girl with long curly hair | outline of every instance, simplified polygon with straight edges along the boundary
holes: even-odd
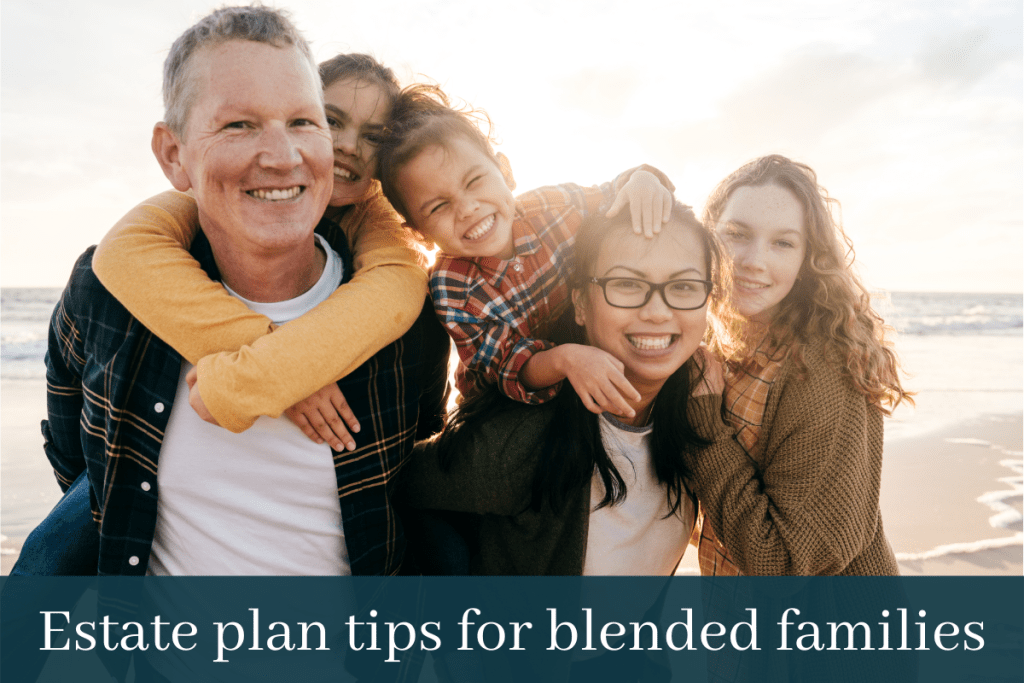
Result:
[[[709,196],[703,221],[721,237],[733,259],[733,305],[743,317],[741,351],[726,356],[723,373],[709,372],[709,381],[716,390],[724,380],[724,425],[716,410],[691,417],[701,436],[714,442],[709,449],[683,454],[702,508],[696,533],[701,574],[808,575],[897,575],[899,569],[883,530],[879,501],[884,416],[910,397],[898,378],[899,365],[882,318],[872,309],[869,293],[853,269],[854,250],[837,217],[838,203],[827,194],[811,168],[777,154],[753,160],[724,179]]]

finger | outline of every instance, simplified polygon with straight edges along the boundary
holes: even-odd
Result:
[[[190,389],[196,384],[198,376],[197,373],[197,368],[193,366],[186,374],[186,380],[187,384]]]
[[[652,231],[653,235],[657,235],[659,233],[664,222],[665,212],[662,194],[659,192],[654,198],[652,202]]]
[[[670,219],[674,201],[673,193],[666,191],[662,193],[662,222],[667,223]]]
[[[610,384],[603,388],[604,402],[603,402],[605,409],[614,414],[631,418],[635,416],[635,412],[628,402],[616,388]]]
[[[625,398],[635,401],[639,401],[642,397],[639,393],[628,380],[621,371],[609,376],[609,380],[616,392]]]
[[[654,236],[654,227],[653,212],[654,206],[653,201],[653,197],[646,197],[642,203],[642,213],[643,233],[645,237],[649,239]]]
[[[573,387],[580,399],[582,404],[588,411],[599,414],[604,411],[594,400],[590,393],[586,388],[573,385]]]
[[[627,202],[627,197],[624,190],[620,190],[616,196],[612,205],[606,214],[606,217],[610,218],[615,216],[620,212]]]
[[[346,428],[345,424],[336,412],[332,411],[327,415],[323,416],[325,419],[325,426],[329,430],[329,434],[320,434],[331,443],[332,447],[339,451],[347,449],[351,451],[355,450],[356,445],[354,440]]]
[[[323,441],[314,430],[303,413],[302,413],[294,407],[285,411],[285,414],[311,441],[322,445]]]
[[[607,360],[611,365],[618,373],[623,374],[625,370],[625,366],[623,362],[614,356],[607,352],[603,352]]]
[[[606,410],[592,397],[588,395],[583,402],[584,406],[587,410],[591,412],[599,415]]]
[[[314,408],[303,415],[317,436],[315,440],[319,443],[328,443],[334,450],[344,450],[340,446],[337,439],[319,411]]]
[[[637,202],[631,202],[630,207],[633,232],[638,235],[643,233],[643,209]]]
[[[360,430],[360,424],[344,397],[341,391],[339,390],[331,396],[331,402],[338,414],[352,432],[357,434]]]

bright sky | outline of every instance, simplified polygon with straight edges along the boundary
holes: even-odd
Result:
[[[652,163],[672,176],[680,199],[699,207],[717,180],[752,157],[777,151],[812,165],[832,195],[842,201],[844,225],[853,238],[867,284],[891,290],[1022,291],[1024,180],[1022,96],[1022,8],[1020,0],[719,0],[715,2],[572,0],[523,0],[513,3],[448,0],[433,2],[292,0],[286,4],[321,60],[343,51],[370,52],[395,69],[405,82],[424,74],[492,115],[522,190],[556,182],[598,183],[635,164]],[[61,286],[76,257],[135,203],[169,187],[148,149],[152,124],[161,118],[160,69],[170,43],[184,28],[219,4],[197,0],[96,0],[80,3],[45,0],[3,0],[0,42],[2,65],[2,185],[2,286]]]

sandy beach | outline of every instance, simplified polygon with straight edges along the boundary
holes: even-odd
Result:
[[[885,448],[882,478],[881,504],[884,527],[904,575],[1020,575],[1024,569],[1024,548],[1021,531],[1021,473],[1022,425],[1021,413],[1007,415],[988,415],[968,420],[925,435],[887,440]],[[696,553],[688,552],[680,566],[680,573],[698,574]],[[993,526],[992,517],[1002,514],[998,522],[1006,521],[1006,526]]]
[[[960,423],[926,436],[896,440],[886,444],[882,480],[881,504],[886,532],[905,575],[974,575],[997,574],[1022,575],[1021,479],[1022,420],[1019,413],[1015,415],[987,415]]]
[[[4,380],[0,384],[0,509],[0,573],[7,575],[26,536],[60,498],[61,493],[43,450],[43,441],[39,425],[46,415],[45,381],[39,380]]]
[[[1020,575],[1024,569],[1021,517],[1022,414],[1017,413],[975,416],[925,434],[886,440],[881,500],[885,529],[905,575]],[[27,534],[61,496],[44,454],[38,423],[45,417],[45,383],[40,380],[4,380],[0,384],[0,410],[2,414],[0,454],[0,519],[3,535],[0,568],[7,575]],[[680,568],[687,573],[696,573],[696,552],[688,552]]]

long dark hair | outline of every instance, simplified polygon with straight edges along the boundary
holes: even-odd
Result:
[[[326,89],[336,82],[343,79],[352,79],[376,85],[386,97],[387,104],[389,109],[393,106],[399,95],[401,88],[400,84],[393,70],[385,66],[371,55],[360,53],[342,53],[322,62],[318,66],[323,88]]]
[[[445,441],[440,448],[449,461],[441,464],[447,467],[473,438],[473,424],[509,410],[547,410],[558,417],[548,422],[539,445],[542,453],[533,479],[531,500],[527,509],[539,510],[546,504],[557,513],[562,511],[569,496],[588,483],[596,470],[604,486],[605,495],[596,508],[622,503],[627,494],[626,484],[604,448],[600,433],[599,416],[587,410],[571,386],[565,385],[545,408],[524,407],[504,396],[495,388],[466,400],[451,417],[441,438]],[[679,511],[690,474],[681,455],[710,443],[698,435],[688,420],[687,407],[693,386],[704,374],[695,354],[665,381],[652,408],[651,454],[655,473],[660,483],[664,484],[671,515]],[[569,278],[570,290],[584,292],[602,245],[609,236],[632,230],[628,210],[613,218],[596,217],[584,222],[576,238],[573,267]],[[710,297],[718,299],[728,295],[728,288],[721,284],[725,276],[721,249],[715,235],[704,228],[688,206],[675,203],[671,219],[662,230],[663,235],[689,230],[698,235],[703,246],[707,277],[716,283]],[[560,320],[560,342],[586,343],[585,330],[567,318]]]

